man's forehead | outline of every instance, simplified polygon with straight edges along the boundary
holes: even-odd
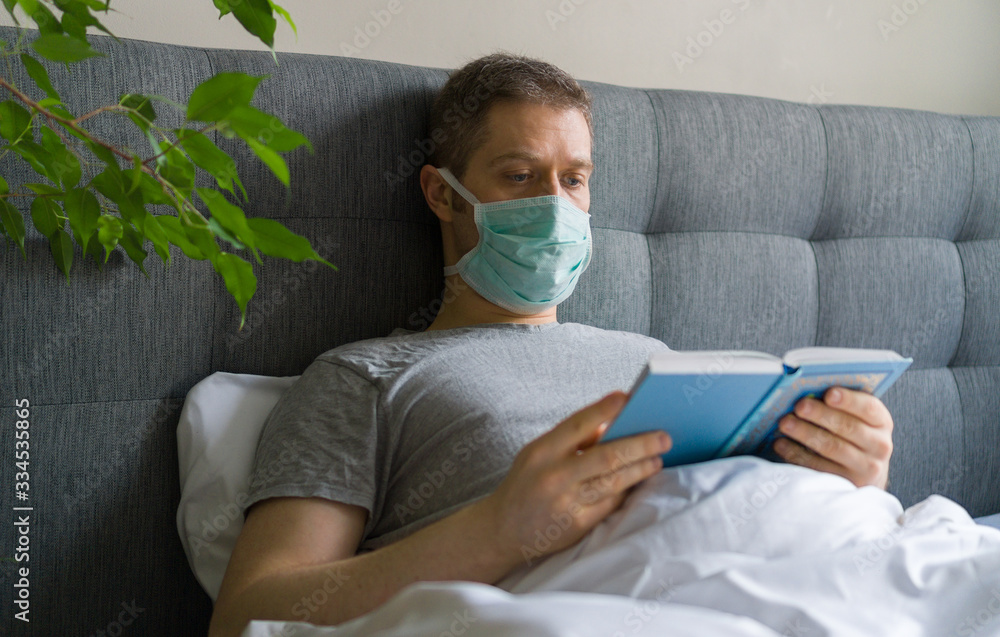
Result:
[[[536,162],[545,159],[539,151],[539,146],[531,142],[538,141],[541,145],[562,155],[564,161],[573,167],[583,169],[592,169],[591,150],[591,132],[585,116],[579,109],[554,107],[542,104],[523,102],[501,102],[493,106],[487,114],[487,135],[480,150],[487,166],[494,167],[505,163],[524,162]]]
[[[521,162],[537,162],[542,160],[543,158],[540,154],[529,148],[520,148],[518,149],[506,151],[492,157],[486,165],[491,168],[501,166],[506,163]],[[590,157],[581,154],[570,158],[567,164],[572,167],[583,169],[593,169],[594,165]]]

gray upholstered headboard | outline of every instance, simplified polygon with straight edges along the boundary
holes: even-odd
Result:
[[[267,53],[198,49],[125,40],[119,47],[94,38],[109,57],[50,72],[64,95],[78,95],[77,113],[115,99],[123,92],[151,92],[179,100],[215,71],[236,69],[273,76],[259,88],[259,103],[311,138],[317,153],[290,156],[293,187],[287,193],[251,154],[235,150],[253,204],[247,214],[272,216],[306,236],[340,271],[275,261],[257,269],[260,284],[243,332],[237,332],[238,310],[207,263],[176,258],[169,271],[151,254],[148,281],[120,254],[101,271],[76,255],[72,285],[67,286],[37,233],[30,234],[27,261],[10,245],[0,253],[0,306],[3,421],[1,448],[13,450],[13,402],[22,397],[31,400],[32,599],[34,634],[89,634],[116,622],[125,604],[142,610],[128,629],[137,634],[194,634],[205,629],[211,606],[189,571],[173,524],[178,495],[175,428],[183,396],[194,383],[216,370],[274,375],[298,374],[318,354],[341,343],[424,325],[441,288],[439,232],[421,197],[416,177],[429,137],[423,117],[446,71],[356,59],[283,54],[277,68]],[[976,515],[1000,511],[1000,492],[992,488],[1000,474],[1000,273],[1000,118],[962,117],[871,107],[805,105],[745,96],[626,88],[588,82],[595,101],[595,178],[592,183],[595,258],[573,297],[560,310],[560,319],[652,334],[674,348],[754,348],[778,354],[791,347],[814,344],[891,348],[914,358],[914,365],[884,398],[897,420],[890,488],[908,505],[934,491],[954,498]],[[0,161],[0,172],[13,186],[26,178],[9,154]],[[139,76],[135,59],[156,60],[157,72]],[[15,564],[6,560],[1,570],[9,589]],[[3,526],[3,546],[13,546],[12,526]],[[11,485],[12,461],[1,468],[4,485]],[[142,138],[126,141],[143,150]],[[107,136],[121,135],[109,122]]]

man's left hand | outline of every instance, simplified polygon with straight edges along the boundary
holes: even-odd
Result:
[[[889,462],[892,451],[892,417],[885,405],[878,399],[864,392],[841,388],[831,388],[825,392],[822,401],[811,397],[800,399],[792,413],[779,420],[779,431],[788,438],[780,438],[774,442],[774,449],[782,458],[791,463],[843,476],[858,486],[872,485],[884,489],[887,483]]]

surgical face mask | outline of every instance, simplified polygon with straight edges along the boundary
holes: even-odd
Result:
[[[558,305],[572,293],[580,276],[589,265],[592,249],[589,215],[563,197],[552,195],[486,203],[482,203],[457,180],[447,168],[438,168],[439,173],[451,187],[474,207],[474,218],[479,234],[478,244],[455,264],[444,268],[445,277],[458,273],[466,283],[487,300],[511,312],[523,315],[534,314]]]

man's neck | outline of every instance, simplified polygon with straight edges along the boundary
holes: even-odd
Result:
[[[457,274],[446,277],[444,294],[442,300],[442,305],[436,317],[426,331],[430,331],[494,323],[518,323],[540,325],[557,321],[555,306],[537,314],[523,315],[512,313],[488,301],[469,286]]]

